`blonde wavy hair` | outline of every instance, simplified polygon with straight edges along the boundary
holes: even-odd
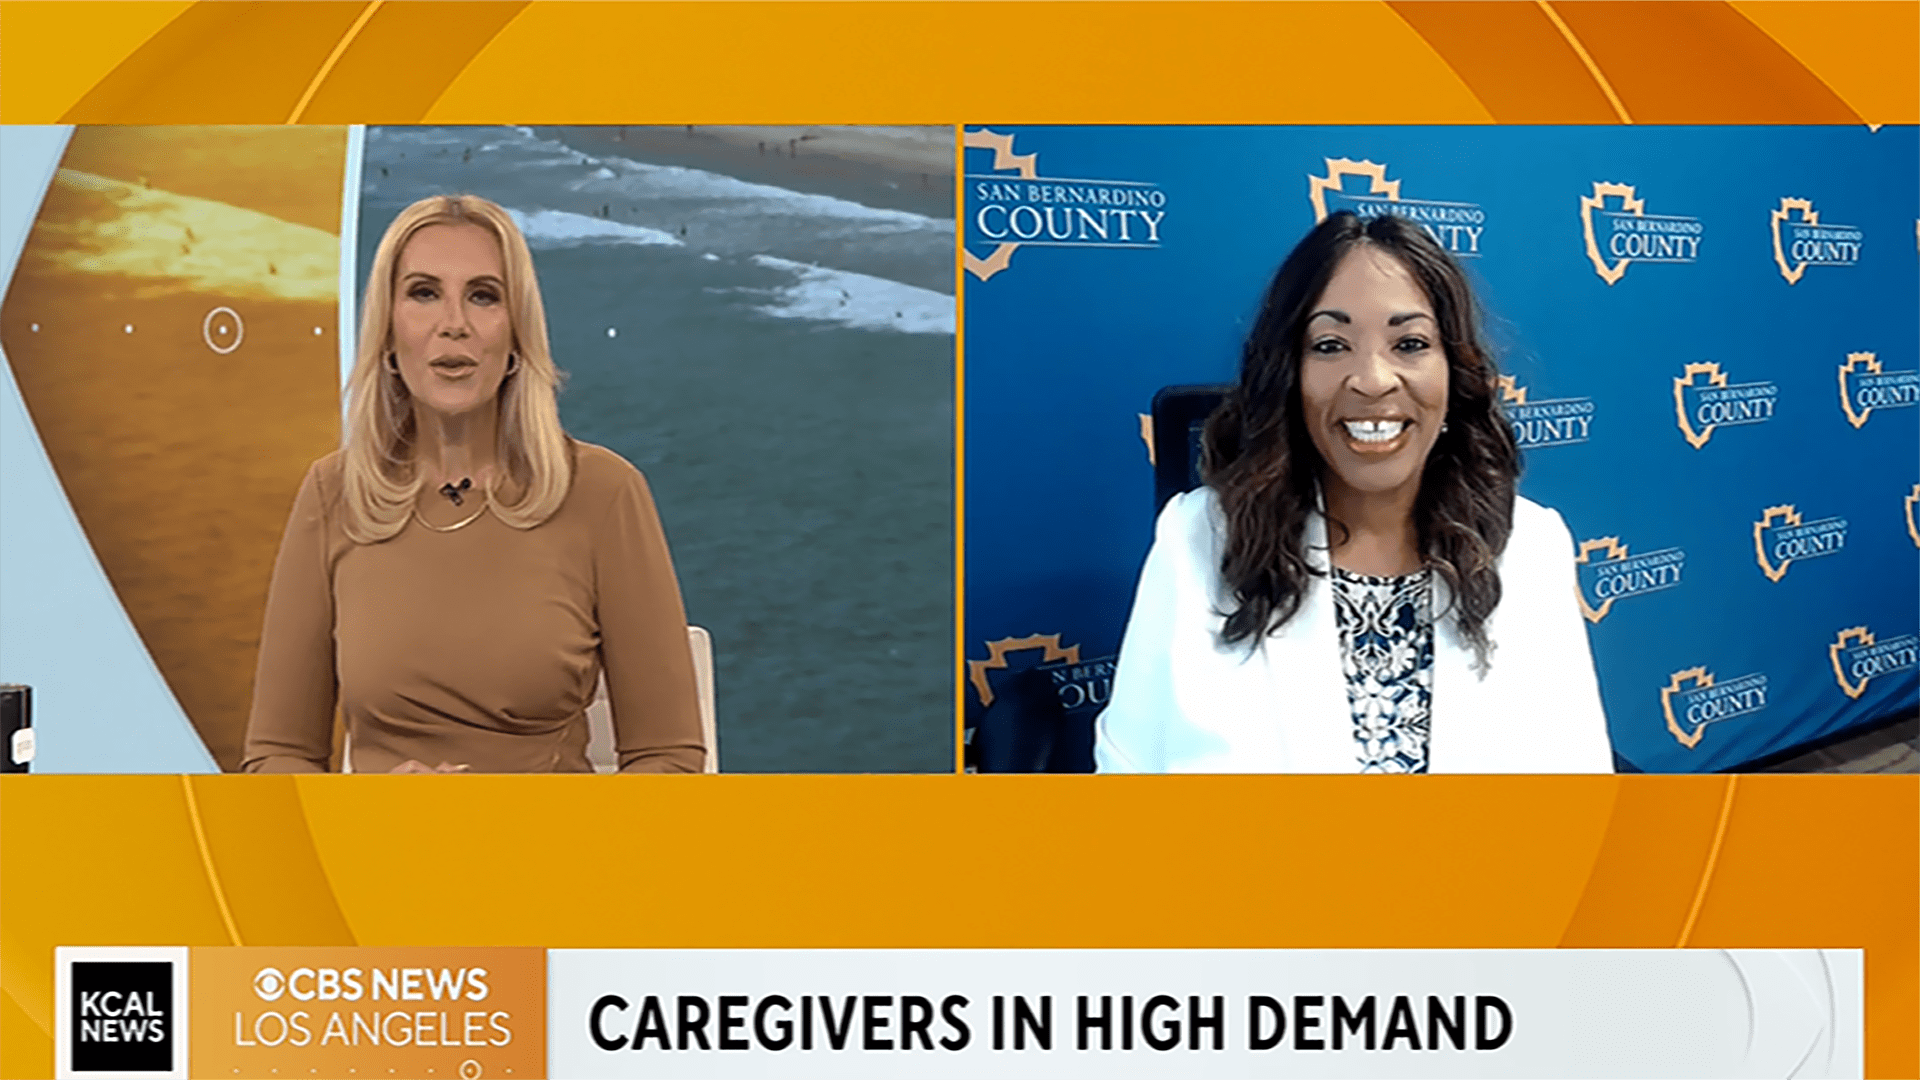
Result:
[[[504,208],[472,194],[424,198],[401,211],[388,228],[376,250],[366,290],[355,362],[347,382],[346,426],[343,443],[343,487],[346,533],[355,543],[370,544],[389,539],[403,530],[423,481],[415,457],[416,422],[409,393],[402,378],[385,363],[392,350],[392,315],[399,254],[415,233],[430,225],[469,224],[488,230],[501,244],[514,364],[497,395],[497,468],[486,492],[494,514],[511,527],[530,530],[556,513],[569,491],[572,465],[569,443],[558,415],[557,390],[562,377],[550,354],[544,311],[531,255],[522,233]]]

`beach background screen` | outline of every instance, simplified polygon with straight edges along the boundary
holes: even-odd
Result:
[[[669,538],[690,620],[714,635],[720,764],[724,771],[950,771],[952,766],[954,331],[953,128],[374,127],[365,134],[357,255],[363,283],[382,233],[400,208],[432,193],[476,193],[510,208],[532,246],[556,359],[569,378],[559,403],[569,433],[620,453],[648,476]]]

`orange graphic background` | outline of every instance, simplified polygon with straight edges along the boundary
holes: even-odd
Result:
[[[1868,1075],[1919,1075],[1920,781],[1913,777],[1320,778],[820,777],[549,778],[539,777],[38,777],[0,777],[0,1076],[52,1073],[52,948],[58,944],[711,947],[1858,947],[1866,950]],[[1914,123],[1920,116],[1920,5],[1908,3],[1026,3],[215,3],[75,4],[0,2],[0,123],[961,123]],[[1395,837],[1392,859],[1349,837]]]
[[[314,1075],[334,1078],[407,1076],[443,1078],[537,1080],[546,1075],[546,954],[540,949],[431,947],[399,948],[195,948],[190,956],[192,1074],[202,1077],[241,1077]],[[269,966],[286,977],[303,968],[360,969],[360,1000],[299,1000],[286,991],[270,1002],[255,995],[254,975]],[[458,1000],[435,1000],[423,979],[416,990],[422,1000],[374,1000],[373,969],[424,969],[444,974],[483,968],[484,998],[471,1001],[464,975]],[[269,1011],[285,1017],[305,1011],[301,1026],[311,1034],[309,1046],[241,1046],[238,1041],[300,1037],[277,1019],[260,1019]],[[386,1029],[382,1035],[406,1044],[369,1046],[367,1033],[353,1028],[353,1013]],[[340,1013],[343,1038],[329,1037],[328,1017]],[[304,977],[295,985],[302,993],[314,993],[317,981]],[[420,1045],[422,1038],[433,1044],[456,1041],[463,1045]],[[467,1013],[481,1014],[467,1030]]]
[[[76,128],[0,308],[0,341],[43,446],[94,552],[150,655],[204,744],[224,770],[239,768],[267,588],[281,533],[306,466],[339,444],[338,259],[346,130],[341,127],[109,127]],[[208,314],[218,308],[240,318],[238,339],[224,355],[210,347]],[[273,260],[305,253],[329,272],[301,274]],[[193,275],[157,276],[182,264],[192,266]]]

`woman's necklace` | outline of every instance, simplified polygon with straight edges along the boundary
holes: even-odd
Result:
[[[477,520],[487,511],[488,506],[484,504],[471,515],[451,525],[445,526],[437,526],[429,522],[419,514],[417,506],[413,512],[414,518],[422,525],[429,530],[441,533],[449,533],[461,529]]]

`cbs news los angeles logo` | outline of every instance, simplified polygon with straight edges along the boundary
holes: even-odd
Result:
[[[184,1078],[188,1076],[188,949],[184,947],[60,947],[56,949],[55,1075],[61,1078],[110,1077]]]
[[[424,1076],[463,1080],[503,1076],[536,1077],[545,1067],[545,952],[534,948],[452,947],[343,947],[63,948],[56,949],[56,1072],[59,1077],[327,1077]]]

